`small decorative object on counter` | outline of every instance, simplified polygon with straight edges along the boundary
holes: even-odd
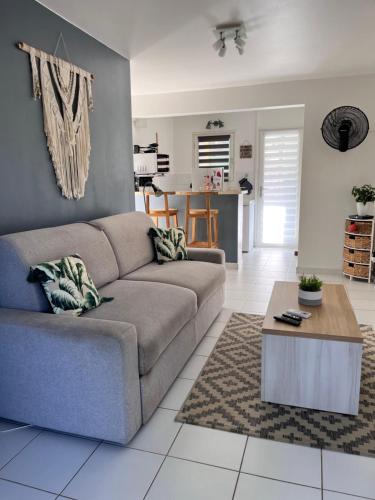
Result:
[[[322,293],[323,295],[322,287],[323,283],[316,275],[308,276],[302,275],[300,278],[298,294],[298,303],[309,306],[317,306],[321,305],[322,301]]]
[[[213,170],[213,177],[212,175],[213,188],[214,190],[221,191],[223,187],[223,168],[216,168],[214,169]]]
[[[211,175],[204,175],[203,180],[203,189],[206,191],[212,190],[213,186],[212,187],[212,182]]]
[[[221,168],[215,168],[207,169],[207,173],[203,178],[203,189],[206,191],[214,190],[217,191],[222,191],[223,187],[223,168],[219,167]]]
[[[357,206],[357,212],[359,216],[374,215],[375,188],[370,184],[366,184],[361,187],[354,186],[352,189],[352,195],[354,196]]]

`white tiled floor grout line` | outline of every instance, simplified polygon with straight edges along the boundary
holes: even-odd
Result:
[[[249,436],[247,436],[244,448],[242,455],[238,473],[234,489],[232,497],[232,500],[234,500],[237,488],[238,483],[240,476],[243,462],[247,446],[249,440]]]
[[[174,408],[170,408],[163,406],[159,406],[157,407],[165,410],[175,411],[175,409]],[[182,378],[184,379],[180,379],[183,380],[190,380],[190,381],[193,379]]]
[[[168,456],[168,454],[177,438],[183,426],[182,424],[181,426],[178,430],[165,456],[153,479],[146,492],[143,498],[143,500],[146,500],[146,498],[154,483],[165,461]]]
[[[166,457],[167,455],[163,453],[149,450],[144,450],[146,449],[139,448],[132,446],[126,445],[125,449],[126,448],[133,450],[139,451],[143,453],[147,453],[159,456]],[[177,435],[180,429],[177,431],[176,438],[177,436]]]
[[[345,493],[343,492],[330,489],[325,489],[327,490],[323,490],[323,492],[330,492],[339,494],[343,496],[349,496],[347,497],[351,499],[354,498],[360,500],[374,500],[375,497],[366,497],[355,495],[351,493]]]
[[[237,472],[237,469],[233,468],[225,467],[218,465],[197,460],[185,458],[179,456],[173,455],[168,454],[167,457],[182,461],[196,463],[196,464],[208,466],[217,469],[219,469],[233,472]]]
[[[63,493],[67,488],[69,484],[70,484],[80,471],[93,455],[97,450],[99,447],[103,442],[104,441],[99,441],[96,447],[78,469],[74,475],[71,478],[60,492],[58,495],[58,496],[63,495]]]
[[[241,474],[245,474],[251,476],[258,477],[264,479],[266,479],[272,481],[284,483],[296,486],[299,486],[315,490],[321,490],[321,488],[297,482],[290,481],[279,479],[274,478],[269,476],[242,471]]]
[[[246,437],[246,441],[242,455],[241,462],[238,471],[234,468],[225,467],[197,460],[184,458],[179,456],[173,455],[170,454],[170,451],[180,432],[182,428],[185,424],[183,424],[178,431],[166,455],[159,453],[137,449],[145,453],[150,453],[155,454],[160,456],[164,456],[163,464],[166,458],[171,458],[187,462],[191,462],[197,464],[209,466],[218,469],[225,470],[234,472],[238,472],[238,478],[240,474],[244,474],[270,480],[303,487],[310,488],[315,490],[323,488],[319,487],[316,487],[297,482],[277,479],[265,475],[257,474],[246,472],[241,470],[246,448],[249,438],[249,436]],[[157,473],[154,478],[153,483],[156,478]],[[361,498],[367,498],[365,497],[358,497]],[[160,471],[161,465],[159,469]],[[134,449],[138,448],[131,448]]]
[[[41,431],[39,432],[24,445],[26,446],[24,446],[1,467],[0,468],[0,472],[12,461],[28,446],[43,432],[43,430],[39,430]],[[13,432],[18,432],[16,431],[15,431]],[[0,479],[2,479],[1,477]]]
[[[22,486],[29,488],[33,490],[39,491],[44,493],[48,493],[52,495],[56,495],[56,498],[60,495],[55,492],[33,486],[17,481],[12,480],[0,477],[0,481],[4,481],[10,483]]]

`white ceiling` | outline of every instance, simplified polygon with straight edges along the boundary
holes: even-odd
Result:
[[[375,72],[375,0],[100,0],[43,0],[41,3],[115,50],[131,60],[133,94],[147,94],[230,86],[255,83]],[[248,37],[244,55],[239,56],[233,46],[229,46],[225,58],[219,58],[211,46],[215,39],[212,29],[218,24],[230,21],[242,21],[247,25]]]

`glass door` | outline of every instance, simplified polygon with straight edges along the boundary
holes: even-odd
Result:
[[[256,245],[261,246],[272,246],[297,248],[298,240],[299,205],[301,151],[301,131],[297,129],[292,130],[269,130],[261,131],[260,140],[260,160],[258,178],[257,205],[257,234]]]

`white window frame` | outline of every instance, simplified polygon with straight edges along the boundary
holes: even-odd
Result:
[[[277,247],[280,245],[262,243],[262,229],[261,218],[262,214],[261,189],[263,186],[263,176],[264,170],[263,166],[264,154],[264,136],[266,132],[278,132],[290,130],[295,130],[299,132],[300,139],[299,158],[298,187],[296,217],[297,223],[296,246],[284,247],[298,250],[299,242],[300,209],[300,203],[302,166],[303,144],[303,127],[280,127],[276,128],[264,128],[258,129],[257,148],[259,152],[256,164],[255,183],[256,188],[255,197],[255,247]]]
[[[198,137],[212,135],[212,136],[219,135],[230,135],[230,148],[229,165],[229,169],[228,182],[234,181],[235,165],[235,131],[231,130],[219,129],[215,129],[213,130],[205,130],[201,132],[193,132],[192,137],[192,172],[196,169],[200,170],[198,162],[199,154],[198,141]]]

